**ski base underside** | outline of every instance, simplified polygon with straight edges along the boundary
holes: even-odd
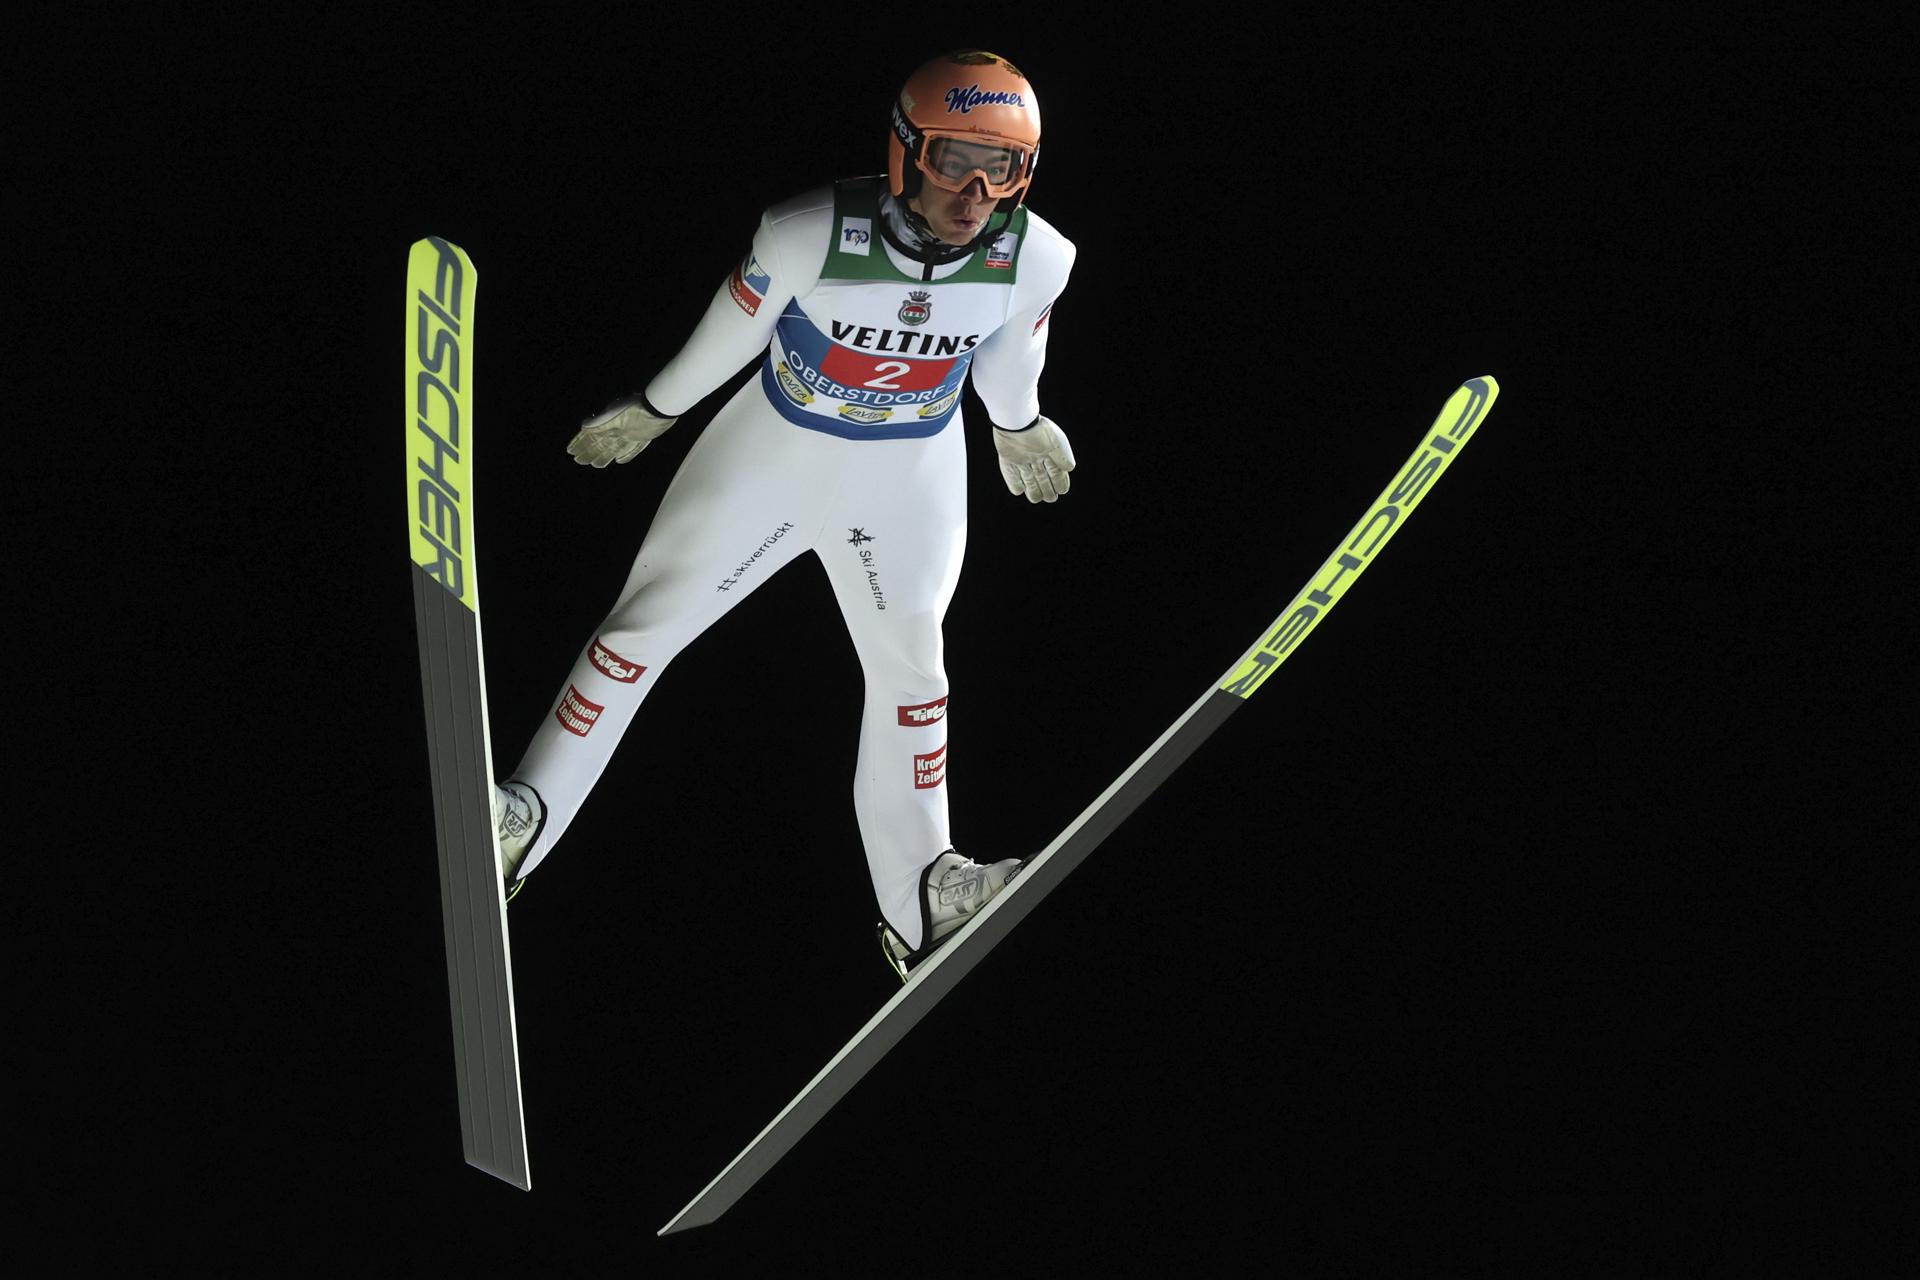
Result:
[[[485,730],[484,683],[477,617],[416,564],[413,575],[440,866],[441,895],[462,1131],[466,1162],[526,1191],[530,1188],[504,896],[491,813],[491,770]]]

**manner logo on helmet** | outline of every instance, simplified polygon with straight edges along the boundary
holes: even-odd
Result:
[[[945,97],[948,112],[960,111],[963,115],[980,106],[1001,105],[1023,108],[1026,104],[1020,93],[1009,91],[981,91],[977,83],[966,87],[947,90]]]
[[[770,286],[770,275],[757,263],[757,259],[751,255],[735,269],[728,281],[729,291],[734,301],[749,315],[754,315]]]
[[[871,237],[871,220],[864,217],[844,216],[841,221],[840,240],[841,251],[851,255],[868,256]]]
[[[604,710],[604,706],[584,698],[574,686],[570,685],[556,711],[556,719],[569,732],[582,737],[588,734]]]
[[[646,670],[645,666],[632,663],[616,654],[596,639],[591,646],[590,659],[595,668],[613,680],[633,684]]]
[[[898,721],[901,726],[912,727],[933,725],[942,722],[946,716],[948,699],[944,696],[931,702],[912,706],[897,706]]]
[[[925,290],[912,290],[898,312],[898,318],[904,325],[917,326],[926,324],[931,317],[931,293]]]
[[[943,745],[934,752],[926,755],[916,754],[914,758],[915,789],[929,789],[939,786],[944,781],[947,753],[947,747]]]

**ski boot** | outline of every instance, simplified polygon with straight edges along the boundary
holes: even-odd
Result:
[[[923,945],[918,951],[911,949],[883,919],[876,931],[886,959],[904,985],[910,969],[956,933],[964,923],[998,893],[1011,884],[1025,866],[1023,859],[1010,859],[990,864],[976,864],[950,849],[937,856],[924,871],[922,903]]]
[[[543,802],[533,788],[519,781],[496,785],[493,804],[497,842],[501,857],[506,902],[510,903],[524,882],[517,877],[518,869],[543,827],[546,815]]]

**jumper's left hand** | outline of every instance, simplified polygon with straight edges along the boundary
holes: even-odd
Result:
[[[1031,503],[1053,502],[1070,489],[1069,474],[1076,465],[1066,433],[1042,414],[1031,426],[1012,432],[994,426],[992,433],[1003,477],[1012,495],[1024,494]]]

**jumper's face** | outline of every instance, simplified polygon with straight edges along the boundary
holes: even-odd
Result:
[[[921,215],[939,238],[952,245],[966,245],[977,236],[998,201],[987,194],[984,181],[977,177],[961,191],[950,191],[928,183],[923,184],[919,195],[909,201],[909,206]]]

